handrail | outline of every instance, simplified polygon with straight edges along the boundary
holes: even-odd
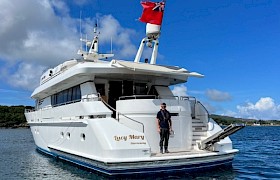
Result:
[[[161,97],[170,97],[174,98],[178,100],[180,99],[179,96],[175,96],[167,95],[158,95],[158,99],[165,99]]]
[[[192,96],[182,96],[181,95],[180,100],[187,100],[194,99],[194,100],[196,104],[197,99],[196,101],[196,97]]]
[[[51,106],[53,107],[62,106],[62,105],[71,104],[77,102],[79,102],[83,99],[78,99],[70,101],[69,101],[57,104]]]
[[[119,122],[119,115],[121,115],[129,119],[130,120],[131,120],[142,125],[142,130],[144,134],[144,124],[141,122],[135,120],[121,113],[116,111],[116,109],[111,106],[104,100],[102,99],[104,98],[100,98],[103,103],[112,110],[116,112],[117,114],[118,112],[118,119],[117,119]]]
[[[195,104],[197,104],[197,101],[195,97],[191,96],[182,96],[181,95],[180,100],[186,101],[185,100],[189,101],[190,103],[191,109],[191,114],[192,118],[195,118],[196,114],[195,116],[196,113]],[[195,103],[192,103],[190,102],[194,102]]]
[[[170,97],[174,98],[178,100],[183,99],[178,96],[162,95],[157,95],[159,96],[153,95],[132,95],[130,96],[123,96],[119,97],[119,100],[125,100],[126,98],[137,99],[143,99],[143,97],[146,97],[150,99],[163,99],[164,97],[168,97],[166,98]]]
[[[182,100],[186,100],[191,101],[191,99],[195,99],[193,100],[195,103],[196,104],[200,104],[206,112],[207,113],[208,121],[209,123],[209,113],[205,106],[199,101],[194,97],[192,96],[181,96],[180,99]],[[194,114],[195,112],[195,107],[194,109]]]
[[[95,100],[100,101],[101,97],[100,93],[94,93],[92,94],[87,94],[86,97],[82,97],[81,99],[71,100],[73,101],[67,101],[62,103],[51,105],[51,107],[56,107],[60,106],[74,103],[79,102],[81,102],[87,100],[87,101],[91,100]],[[25,113],[33,112],[37,110],[38,109],[35,108],[31,109],[25,109]],[[98,97],[88,97],[91,95],[95,95]],[[39,109],[43,109],[45,108],[41,108]]]
[[[99,101],[101,96],[100,95],[99,93],[94,93],[90,94],[87,94],[86,97],[82,97],[81,99],[71,100],[73,101],[68,101],[61,103],[53,105],[51,106],[55,107],[63,105],[70,104],[78,102],[82,102],[86,100],[95,100]],[[97,95],[97,97],[87,97],[91,95]]]
[[[208,122],[209,120],[209,113],[205,106],[199,101],[196,102],[198,103],[203,107],[206,112],[208,117]]]
[[[121,115],[132,121],[133,121],[142,125],[142,130],[144,134],[144,124],[141,122],[135,120],[123,114],[118,112],[118,121],[119,119],[119,115]]]
[[[35,112],[35,108],[31,108],[33,109],[25,109],[25,113]]]
[[[98,102],[101,98],[101,97],[100,93],[94,93],[90,94],[87,94],[86,97],[81,98],[81,101],[88,100],[96,100],[97,98]],[[88,97],[91,95],[95,95],[98,97]]]
[[[119,97],[119,100],[125,100],[127,98],[133,98],[134,99],[146,97],[153,97],[153,99],[154,99],[158,98],[154,95],[133,95],[129,96],[123,96]]]
[[[199,101],[197,101],[205,110],[208,116],[209,116],[209,113],[205,106]]]

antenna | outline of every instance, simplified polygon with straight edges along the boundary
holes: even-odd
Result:
[[[80,39],[83,43],[84,41],[86,45],[85,47],[85,51],[82,50],[82,47],[79,51],[78,49],[78,54],[82,55],[83,59],[87,60],[96,61],[100,60],[101,59],[112,57],[115,55],[111,54],[100,54],[98,50],[99,41],[99,37],[100,32],[98,32],[98,21],[96,18],[94,28],[93,27],[94,36],[92,41],[91,41],[88,40],[88,36],[85,32],[85,39]],[[80,16],[80,34],[82,37],[81,26],[81,13]],[[113,48],[112,43],[112,37],[111,40],[111,53]]]
[[[98,25],[97,23],[97,19],[95,20],[94,33],[97,33],[97,29]]]
[[[86,53],[88,50],[87,51],[88,48],[86,43],[86,45]],[[86,36],[86,42],[88,42],[87,37],[87,33]]]
[[[113,45],[113,41],[112,43],[113,40],[111,35],[111,53],[112,55]]]
[[[94,30],[94,34],[98,34],[95,36],[99,36],[97,35],[101,33],[99,32],[98,31],[98,19],[96,17],[95,22],[94,28],[93,32]]]
[[[80,39],[82,39],[82,31],[81,33],[82,25],[82,20],[81,19],[82,15],[82,11],[80,11]],[[82,43],[83,43],[81,40],[81,50],[83,45]]]

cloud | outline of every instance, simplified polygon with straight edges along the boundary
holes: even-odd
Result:
[[[115,56],[122,57],[131,57],[135,55],[137,50],[135,45],[133,44],[131,39],[137,34],[134,30],[127,28],[122,27],[118,21],[111,15],[105,15],[103,16],[99,16],[100,22],[100,29],[99,29],[101,33],[100,36],[100,42],[111,43],[111,39],[113,40],[114,52],[118,52],[119,53]]]
[[[201,103],[203,104],[203,105],[207,110],[209,114],[215,113],[219,108],[216,107],[211,104],[212,103],[206,102]]]
[[[72,36],[76,34],[76,29],[70,26],[77,23],[75,19],[72,19],[67,16],[60,18],[56,15],[54,9],[58,11],[63,9],[63,14],[67,13],[65,5],[62,3],[52,3],[52,1],[14,0],[15,1],[3,0],[0,3],[0,8],[4,10],[0,12],[1,21],[0,22],[1,31],[0,29],[0,42],[6,42],[0,44],[0,58],[11,61],[23,61],[31,63],[35,62],[44,65],[52,65],[60,61],[60,62],[73,56],[76,52],[76,50],[79,45],[78,36]]]
[[[182,84],[183,85],[178,85],[174,86],[173,91],[172,89],[172,93],[175,95],[173,96],[187,96],[187,87],[186,86]]]
[[[26,90],[34,90],[34,89],[39,83],[40,77],[43,72],[46,68],[46,67],[39,65],[32,64],[28,63],[21,62],[15,67],[15,71],[13,72],[5,72],[9,74],[8,75],[4,73],[5,74],[2,74],[1,80],[5,80],[8,76],[8,84],[9,84],[14,87]]]
[[[76,52],[80,45],[80,35],[78,31],[80,23],[80,19],[71,18],[69,14],[69,9],[64,1],[44,0],[45,1],[22,0],[15,0],[13,1],[5,0],[0,1],[0,8],[4,10],[0,12],[1,21],[0,22],[0,41],[5,43],[0,43],[0,56],[2,59],[17,60],[22,60],[30,62],[35,62],[44,65],[52,66],[67,59],[76,57]],[[111,15],[100,15],[99,13],[98,18],[100,27],[99,31],[101,31],[100,38],[101,43],[110,43],[112,37],[116,55],[120,57],[130,57],[136,53],[136,46],[133,44],[131,39],[137,34],[134,30],[122,27],[118,21]],[[95,18],[89,18],[82,20],[83,31],[84,30],[88,37],[93,36],[93,27],[95,23]]]
[[[221,115],[233,117],[237,117],[239,115],[235,112],[230,110],[226,110],[225,112],[221,114]]]
[[[262,97],[254,104],[255,103],[248,102],[244,105],[243,106],[239,105],[237,106],[238,114],[242,117],[256,119],[269,120],[276,119],[274,120],[279,120],[280,118],[280,105],[275,103],[274,101],[275,100],[270,97]]]
[[[220,91],[215,89],[207,89],[205,93],[207,98],[213,101],[217,101],[221,102],[224,101],[228,101],[232,99],[229,93]]]
[[[71,18],[69,8],[65,1],[57,0],[44,0],[40,1],[28,0],[0,0],[0,10],[0,61],[4,62],[5,67],[1,67],[1,80],[7,80],[9,84],[15,87],[31,90],[40,79],[41,71],[47,67],[53,67],[66,60],[80,57],[76,54],[80,44],[80,31],[79,33],[80,18]],[[100,23],[100,31],[103,33],[100,35],[101,43],[108,44],[113,37],[114,47],[114,51],[117,57],[123,57],[130,58],[135,54],[136,49],[131,40],[137,33],[133,30],[122,27],[118,21],[111,15],[98,15]],[[95,19],[88,18],[83,20],[83,29],[88,36],[92,35],[93,27],[95,23]],[[84,0],[80,2],[81,6],[89,1]]]
[[[0,88],[0,93],[27,93],[25,91],[21,91],[8,89],[4,89]]]

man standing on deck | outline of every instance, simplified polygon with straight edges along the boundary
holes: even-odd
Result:
[[[172,129],[172,124],[171,117],[169,111],[166,110],[166,105],[165,103],[161,103],[161,107],[160,111],[157,114],[157,121],[158,131],[160,135],[160,144],[159,142],[160,148],[160,153],[163,153],[163,144],[164,146],[165,153],[169,153],[168,148],[168,143],[170,132]]]

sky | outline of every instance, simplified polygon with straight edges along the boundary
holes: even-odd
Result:
[[[280,1],[275,0],[167,0],[164,15],[160,39],[159,52],[157,64],[181,66],[190,71],[194,71],[203,74],[205,78],[189,78],[187,83],[171,87],[174,95],[189,96],[194,96],[206,106],[210,113],[243,118],[251,118],[264,120],[273,119],[280,120],[280,82],[279,78],[280,56]],[[113,41],[113,52],[116,59],[133,60],[141,40],[145,35],[145,24],[137,20],[143,11],[139,0],[119,1],[105,0],[0,0],[0,105],[35,105],[30,96],[35,87],[39,85],[39,79],[44,70],[57,65],[67,60],[80,57],[76,54],[80,46],[80,31],[85,39],[93,36],[93,28],[96,21],[98,22],[100,34],[100,52],[110,52],[111,37]],[[149,51],[145,51],[145,56],[148,56]]]

